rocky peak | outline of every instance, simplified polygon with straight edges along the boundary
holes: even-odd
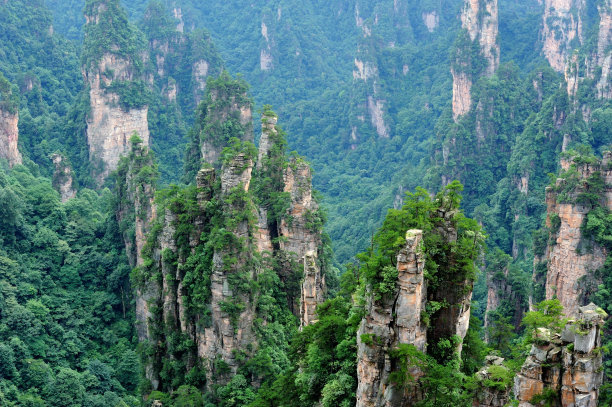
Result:
[[[554,406],[565,407],[575,406],[596,407],[600,387],[603,381],[602,354],[600,349],[602,329],[606,313],[600,308],[591,303],[578,309],[576,318],[570,321],[561,334],[554,333],[544,328],[539,328],[535,334],[535,340],[530,353],[514,381],[514,394],[519,402],[519,407],[532,407],[535,396],[542,395],[545,389],[553,390],[556,394]]]
[[[461,15],[462,27],[466,29],[472,41],[478,40],[483,55],[488,64],[484,73],[488,76],[493,75],[498,68],[500,55],[499,45],[497,41],[498,31],[498,4],[497,0],[470,0],[465,3],[463,11]]]
[[[585,7],[585,0],[544,0],[543,29],[542,27],[543,51],[552,68],[559,72],[564,73],[566,70],[568,59],[572,50],[572,44],[575,40],[581,44],[583,40],[582,13]]]
[[[0,159],[6,159],[10,167],[22,163],[22,157],[18,149],[18,140],[19,132],[18,128],[19,116],[18,112],[19,100],[17,94],[17,88],[12,86],[10,82],[0,73]]]
[[[110,173],[117,168],[120,157],[129,152],[129,139],[135,131],[145,146],[149,145],[148,106],[141,102],[136,105],[124,103],[125,92],[129,92],[133,98],[143,98],[142,78],[138,68],[142,55],[124,48],[135,46],[136,39],[132,36],[135,30],[129,23],[117,0],[97,0],[88,2],[85,9],[86,22],[85,31],[85,50],[82,71],[85,82],[89,89],[90,112],[87,118],[87,140],[89,147],[90,160],[93,164],[97,184],[101,185]],[[99,39],[107,35],[110,30],[112,34],[109,42],[103,42]]]
[[[324,275],[322,277],[317,257],[316,252],[310,251],[305,254],[303,259],[304,265],[304,274],[302,282],[300,304],[300,328],[317,322],[316,307],[324,301],[325,285]]]
[[[473,77],[472,67],[473,59],[480,57],[484,58],[486,63],[483,75],[490,76],[494,74],[499,66],[500,50],[498,40],[498,7],[497,0],[465,0],[464,7],[461,15],[462,27],[467,32],[467,38],[454,50],[454,61],[451,67],[451,71],[453,78],[453,95],[452,102],[453,118],[457,121],[459,117],[470,111],[472,103],[471,94],[472,85],[478,78]],[[469,43],[478,41],[481,56],[471,55],[471,47]]]
[[[485,359],[485,366],[476,373],[475,377],[480,385],[477,389],[475,398],[472,405],[474,407],[505,407],[510,399],[510,388],[504,388],[484,385],[488,382],[494,382],[496,376],[499,377],[499,372],[502,371],[508,372],[509,370],[504,364],[504,358],[493,355],[488,355]]]
[[[276,126],[278,118],[275,114],[264,114],[262,117],[262,132],[259,143],[258,154],[257,168],[260,169],[264,162],[264,157],[267,157],[270,150],[272,141],[271,141],[278,132],[277,131]]]
[[[244,141],[253,142],[252,111],[252,104],[247,94],[247,85],[243,81],[232,79],[227,72],[223,72],[218,79],[210,82],[210,86],[206,90],[207,94],[204,101],[205,117],[200,136],[200,148],[203,161],[212,165],[217,165],[222,152],[232,137]],[[231,135],[223,130],[224,122],[227,127],[232,129]]]
[[[401,344],[412,344],[421,352],[426,352],[427,336],[427,328],[421,318],[422,313],[425,309],[427,294],[427,286],[423,275],[425,260],[421,247],[424,233],[420,230],[409,230],[406,234],[406,243],[397,256],[398,284],[393,295],[377,300],[369,293],[366,308],[366,315],[362,321],[357,334],[358,357],[357,374],[358,378],[357,399],[357,407],[368,407],[413,405],[418,399],[413,386],[396,386],[389,381],[389,376],[394,368],[388,352]],[[411,372],[414,380],[422,374],[417,369]]]
[[[59,192],[62,203],[76,196],[76,191],[73,187],[72,169],[65,156],[61,154],[55,153],[51,155],[54,166],[53,183],[53,187]]]
[[[221,189],[223,195],[227,195],[237,187],[240,186],[246,191],[248,191],[250,183],[253,164],[253,161],[244,154],[240,153],[224,164],[221,177]]]
[[[22,163],[22,156],[18,149],[18,137],[19,133],[18,128],[19,116],[17,111],[13,112],[2,107],[0,103],[0,159],[6,159],[10,167]]]
[[[580,283],[581,279],[588,278],[591,272],[602,267],[608,254],[605,249],[595,242],[589,242],[592,250],[586,250],[581,228],[588,213],[592,207],[590,203],[583,200],[584,194],[590,192],[590,181],[601,176],[603,187],[598,196],[600,205],[612,210],[612,171],[609,166],[610,156],[609,151],[601,161],[588,163],[574,162],[570,159],[562,159],[562,165],[566,170],[556,182],[555,187],[547,187],[546,192],[547,215],[546,224],[550,232],[549,242],[543,258],[547,266],[547,273],[545,290],[547,299],[558,298],[564,308],[566,315],[571,316],[576,313],[585,293],[585,285]]]
[[[319,232],[311,225],[311,219],[315,214],[318,209],[318,203],[313,199],[312,192],[312,178],[310,165],[300,158],[291,158],[284,174],[284,192],[289,193],[291,202],[288,212],[289,217],[283,217],[279,228],[280,236],[284,237],[280,243],[280,248],[285,251],[295,253],[298,259],[302,259],[307,252],[316,252],[320,242]]]

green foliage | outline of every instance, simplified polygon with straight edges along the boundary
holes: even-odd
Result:
[[[562,315],[563,308],[558,299],[552,299],[543,301],[534,305],[534,310],[526,313],[521,323],[526,326],[528,335],[527,338],[538,339],[534,336],[538,328],[544,328],[549,330],[551,335],[555,333],[560,333],[567,323],[567,319],[563,318]]]
[[[106,53],[113,53],[126,59],[134,64],[134,69],[142,69],[142,62],[138,53],[144,49],[145,45],[142,35],[128,20],[127,16],[119,0],[86,0],[84,14],[93,20],[84,26],[84,42],[82,58],[82,65],[92,68],[102,57]]]
[[[486,387],[492,388],[498,390],[503,391],[507,389],[513,385],[515,376],[514,372],[505,366],[490,365],[487,369],[489,377],[484,380],[482,384]]]
[[[85,189],[63,205],[48,179],[35,175],[23,166],[17,166],[9,173],[0,172],[0,193],[4,214],[0,232],[0,375],[4,390],[9,386],[14,390],[4,393],[3,403],[7,405],[60,406],[99,405],[103,402],[118,405],[123,402],[131,406],[140,377],[140,363],[134,351],[137,344],[133,327],[132,292],[129,282],[129,267],[111,204],[111,194],[107,189],[98,193]]]
[[[361,262],[360,275],[365,285],[371,286],[375,301],[391,298],[396,289],[397,276],[396,259],[399,249],[405,245],[406,231],[413,229],[423,230],[423,243],[421,248],[425,261],[424,274],[427,280],[428,290],[435,292],[438,287],[454,287],[438,297],[429,296],[428,307],[422,316],[432,332],[439,332],[435,320],[471,289],[471,285],[477,274],[476,262],[483,248],[485,236],[477,222],[465,217],[459,209],[461,185],[456,181],[451,183],[432,199],[424,189],[419,188],[413,193],[407,193],[402,210],[390,210],[381,228],[374,237],[371,248],[358,256]],[[457,343],[450,335],[442,334],[435,342],[431,349],[437,349],[439,360],[445,360],[451,357]],[[448,230],[457,230],[457,239],[450,238]]]
[[[233,79],[225,69],[217,78],[208,77],[206,84],[206,95],[198,109],[201,116],[197,119],[200,123],[199,139],[205,141],[216,147],[223,147],[227,145],[234,139],[250,141],[249,139],[252,134],[250,121],[244,124],[241,118],[241,109],[251,109],[252,101],[247,97],[248,85],[241,78]]]
[[[558,393],[556,389],[552,388],[544,388],[542,392],[533,396],[529,403],[536,405],[541,405],[545,407],[550,407],[554,406],[557,402],[558,397]]]
[[[19,104],[19,99],[18,92],[17,88],[12,85],[4,76],[0,71],[0,109],[8,112],[12,114],[16,114]]]

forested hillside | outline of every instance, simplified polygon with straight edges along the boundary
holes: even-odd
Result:
[[[483,406],[609,406],[612,402],[611,249],[612,231],[612,6],[611,0],[424,0],[274,1],[268,2],[169,0],[0,1],[0,406],[305,406]]]

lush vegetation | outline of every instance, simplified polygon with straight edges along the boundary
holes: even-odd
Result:
[[[49,179],[42,176],[36,166],[17,166],[10,173],[0,171],[0,198],[1,202],[0,239],[0,402],[3,406],[69,406],[90,405],[99,406],[116,405],[139,406],[137,389],[140,382],[139,359],[135,350],[137,343],[133,326],[133,296],[129,281],[130,269],[112,208],[110,190],[98,192],[82,189],[77,197],[63,205]]]
[[[166,405],[277,406],[349,406],[355,402],[357,333],[368,294],[379,300],[396,290],[395,257],[408,228],[424,230],[427,282],[432,292],[447,285],[459,291],[431,297],[423,318],[429,322],[430,347],[427,356],[406,345],[390,350],[390,357],[401,365],[416,363],[427,372],[422,381],[426,405],[468,405],[478,387],[507,388],[512,375],[521,365],[537,327],[560,328],[560,310],[556,301],[542,303],[528,313],[529,303],[544,300],[545,262],[540,261],[560,228],[560,218],[552,214],[545,228],[544,187],[550,186],[560,202],[581,205],[587,209],[579,251],[612,250],[612,216],[603,199],[605,184],[600,172],[582,181],[579,165],[594,165],[612,142],[612,105],[594,90],[602,69],[582,79],[576,97],[568,97],[564,76],[552,70],[540,54],[541,7],[537,0],[500,2],[501,67],[490,77],[480,77],[484,62],[476,44],[460,28],[461,0],[447,2],[279,0],[246,7],[243,1],[53,0],[0,0],[0,109],[19,114],[19,145],[25,164],[0,173],[0,404],[10,406],[137,406],[151,389],[141,373],[141,359],[158,371],[162,386],[146,401],[160,400]],[[197,329],[211,325],[211,279],[214,251],[222,251],[225,267],[236,272],[229,283],[236,296],[220,305],[236,329],[249,298],[257,297],[255,326],[258,346],[238,354],[239,372],[230,379],[224,360],[214,360],[215,372],[228,382],[209,391],[204,363],[194,362],[196,343],[177,329],[181,321],[162,319],[161,308],[155,308],[154,346],[136,350],[132,288],[161,281],[157,261],[181,278],[186,318],[197,319]],[[294,313],[299,296],[301,269],[298,259],[279,253],[280,237],[272,235],[275,254],[269,257],[252,255],[252,246],[232,233],[242,221],[250,226],[257,221],[253,207],[265,208],[270,231],[291,220],[283,178],[285,170],[306,163],[289,150],[297,149],[310,158],[325,209],[309,214],[308,229],[321,233],[320,260],[332,297],[318,309],[319,322],[298,331]],[[93,191],[95,163],[90,162],[85,133],[91,100],[80,70],[93,69],[106,52],[130,62],[129,80],[101,71],[123,111],[147,106],[153,155],[134,138],[131,155],[122,161],[110,190]],[[261,110],[264,122],[276,116],[267,104],[274,101],[288,131],[276,126],[267,155],[253,172],[251,193],[237,188],[221,198],[218,178],[206,193],[211,196],[203,210],[197,202],[203,191],[193,184],[202,163],[202,142],[211,144],[227,165],[239,152],[255,160],[252,125],[241,121],[239,109]],[[460,359],[456,356],[457,338],[438,328],[435,321],[473,287],[472,319]],[[580,302],[592,301],[612,313],[612,261],[608,256],[604,265],[579,282],[584,292]],[[132,203],[145,201],[156,183],[165,186],[157,195],[157,219],[151,228],[143,266],[134,270],[136,220],[147,216],[147,204],[137,210]],[[474,109],[455,123],[451,114],[451,68],[468,68],[475,79],[472,94]],[[72,166],[79,195],[62,205],[51,181],[53,153],[61,153]],[[583,19],[585,44],[576,51],[580,62],[588,60],[596,51],[598,19],[595,2],[589,2]],[[178,250],[154,251],[167,215],[172,217]],[[491,352],[507,360],[482,383],[475,375]],[[486,313],[487,287],[502,293],[499,307]],[[556,180],[562,149],[575,163]],[[606,323],[603,350],[612,349],[612,324]],[[456,242],[437,231],[450,225],[459,231]],[[612,387],[604,385],[601,404],[612,403]],[[612,380],[612,360],[605,354],[604,371],[608,381]],[[334,267],[347,262],[338,288]],[[261,269],[257,279],[251,279],[244,264]],[[463,183],[463,212],[458,212],[460,187],[452,178]],[[400,369],[393,376],[399,384],[407,375]],[[418,185],[443,192],[432,197]],[[83,11],[98,23],[84,25]],[[248,79],[230,77],[224,66]],[[478,258],[485,236],[489,250]],[[578,65],[580,76],[591,71]]]

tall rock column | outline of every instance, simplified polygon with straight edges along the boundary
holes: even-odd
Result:
[[[18,149],[18,134],[19,136],[18,125],[19,119],[18,110],[19,102],[15,90],[7,79],[0,72],[0,159],[6,159],[10,167],[22,163],[22,157]]]
[[[612,210],[612,171],[609,164],[612,160],[612,156],[608,151],[601,162],[590,164],[577,164],[567,160],[562,160],[562,166],[565,170],[576,169],[576,176],[567,175],[557,179],[556,186],[546,188],[547,219],[546,224],[550,232],[549,244],[544,257],[547,267],[545,291],[546,299],[558,298],[563,306],[567,316],[575,315],[585,292],[581,280],[589,277],[589,273],[602,267],[608,254],[605,249],[595,242],[589,242],[591,249],[587,250],[581,230],[584,220],[591,208],[591,203],[582,200],[585,194],[591,193],[589,182],[600,178],[603,182],[603,189],[599,194],[600,204]]]
[[[72,170],[64,155],[55,153],[51,157],[55,168],[53,176],[53,186],[59,193],[63,203],[76,196],[76,191],[73,187],[73,181]]]
[[[82,72],[85,82],[89,89],[90,111],[87,117],[87,128],[86,132],[90,158],[93,164],[96,180],[100,186],[109,174],[116,169],[121,156],[129,152],[129,139],[135,133],[139,136],[145,146],[149,146],[148,107],[144,99],[146,92],[140,71],[143,63],[141,53],[132,49],[138,47],[135,28],[130,25],[124,12],[120,6],[118,0],[96,0],[88,2],[85,11],[86,24],[85,29],[85,49]],[[101,38],[111,38],[110,43],[102,42]]]
[[[251,226],[248,220],[239,215],[236,220],[233,216],[227,220],[227,242],[223,248],[215,249],[211,279],[211,325],[198,334],[198,356],[207,360],[210,383],[223,382],[225,373],[215,370],[215,360],[220,359],[224,361],[233,375],[237,372],[239,362],[236,358],[239,351],[256,348],[256,339],[253,330],[253,323],[255,316],[255,305],[249,292],[244,292],[244,288],[232,282],[244,278],[248,280],[254,279],[256,270],[248,263],[252,255],[251,238]],[[247,194],[251,181],[253,161],[241,152],[223,165],[221,177],[221,197],[224,201],[223,213],[234,214],[254,211],[254,206]],[[211,375],[217,375],[214,381]]]
[[[573,48],[572,43],[576,40],[581,44],[583,40],[582,13],[585,7],[585,0],[544,0],[544,8],[542,33],[543,45],[543,52],[550,64],[552,68],[558,72],[565,73],[571,52]]]
[[[317,263],[317,257],[315,251],[309,251],[304,256],[304,273],[301,290],[300,307],[300,327],[302,328],[317,321],[316,306],[323,302],[325,289],[325,281],[321,273],[320,267]]]
[[[454,52],[454,60],[451,67],[451,71],[453,78],[453,95],[452,102],[453,118],[457,121],[459,117],[470,111],[472,102],[471,95],[471,87],[478,77],[473,74],[492,76],[499,66],[500,52],[499,45],[497,41],[498,33],[498,7],[497,0],[466,0],[461,17],[462,26],[466,33],[465,41],[461,41]],[[473,72],[474,59],[479,57],[485,58],[485,67],[483,73]],[[472,55],[472,48],[470,44],[478,40],[480,55]]]
[[[366,314],[357,333],[358,358],[357,373],[358,378],[357,399],[357,407],[384,407],[412,405],[418,400],[417,388],[411,386],[396,386],[389,381],[389,376],[394,368],[389,352],[400,344],[412,344],[421,352],[426,352],[427,329],[420,316],[425,309],[427,288],[423,273],[425,261],[424,256],[420,248],[423,240],[423,232],[419,230],[409,230],[406,234],[406,243],[397,256],[398,283],[395,293],[391,296],[377,300],[369,293]],[[414,379],[418,379],[422,373],[415,367],[410,372]]]
[[[612,63],[612,49],[610,46],[612,43],[612,0],[605,0],[602,4],[598,5],[598,9],[600,20],[597,43],[597,60],[595,65],[601,67],[601,76],[596,86],[598,97],[606,99],[612,99],[612,81],[611,77]]]
[[[0,159],[6,159],[8,162],[10,167],[22,163],[22,157],[18,149],[18,125],[19,117],[17,112],[12,112],[9,110],[3,109],[0,104]]]
[[[291,201],[290,207],[288,211],[289,216],[282,219],[279,229],[280,235],[285,238],[280,243],[280,248],[288,252],[292,252],[296,254],[298,259],[302,259],[307,252],[316,252],[320,242],[320,236],[316,229],[309,224],[312,217],[318,209],[318,204],[314,199],[312,195],[312,176],[311,169],[307,162],[299,158],[291,158],[284,174],[284,192],[289,193]]]
[[[252,104],[246,93],[248,86],[241,80],[232,80],[228,73],[224,71],[216,80],[211,82],[203,103],[206,119],[200,135],[200,153],[203,161],[212,165],[217,165],[223,148],[227,146],[230,137],[235,137],[243,141],[253,142],[252,111]],[[227,129],[231,129],[228,134]]]

